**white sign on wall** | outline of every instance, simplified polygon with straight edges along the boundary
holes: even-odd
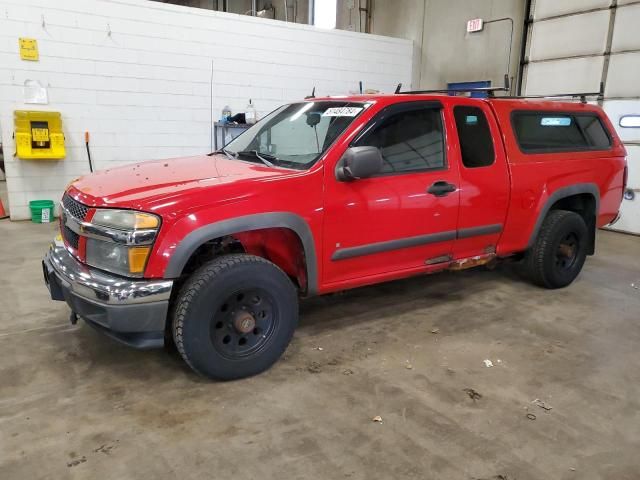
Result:
[[[470,33],[481,31],[483,28],[483,20],[480,18],[475,18],[477,19],[472,19],[467,22],[467,32]]]
[[[24,81],[23,93],[24,99],[24,103],[29,104],[48,104],[48,97],[47,88],[43,86],[39,81],[35,80],[30,80],[28,79]]]

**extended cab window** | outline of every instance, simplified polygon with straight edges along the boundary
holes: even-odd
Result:
[[[384,116],[381,122],[368,131],[353,144],[357,146],[374,146],[380,149],[384,162],[382,173],[397,173],[445,168],[444,151],[444,140],[441,113],[439,108],[422,107],[404,110]]]
[[[454,115],[459,139],[463,165],[468,168],[488,166],[494,163],[495,155],[491,133],[486,117],[481,109],[477,107],[461,106],[454,107]]]
[[[576,151],[608,149],[611,144],[610,137],[598,116],[594,114],[559,114],[555,112],[525,112],[521,111],[512,113],[512,122],[515,134],[520,147],[525,153],[541,153],[563,151]]]

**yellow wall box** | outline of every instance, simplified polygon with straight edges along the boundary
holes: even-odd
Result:
[[[65,147],[61,116],[59,112],[30,111],[19,110],[14,112],[14,118],[16,149],[16,156],[22,159],[55,160],[65,158]]]

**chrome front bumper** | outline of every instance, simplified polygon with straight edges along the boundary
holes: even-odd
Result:
[[[173,280],[132,280],[108,274],[86,266],[78,261],[59,243],[53,243],[43,261],[43,270],[45,281],[53,299],[65,301],[76,314],[107,334],[129,345],[139,348],[149,348],[162,346],[164,342],[164,334],[170,297],[173,284]]]

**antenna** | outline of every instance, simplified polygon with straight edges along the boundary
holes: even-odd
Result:
[[[315,91],[316,87],[314,86],[312,90],[312,91],[311,95],[305,97],[305,99],[315,98]]]
[[[398,84],[394,92],[394,94],[399,94],[401,90],[402,84],[403,83],[398,83]]]

